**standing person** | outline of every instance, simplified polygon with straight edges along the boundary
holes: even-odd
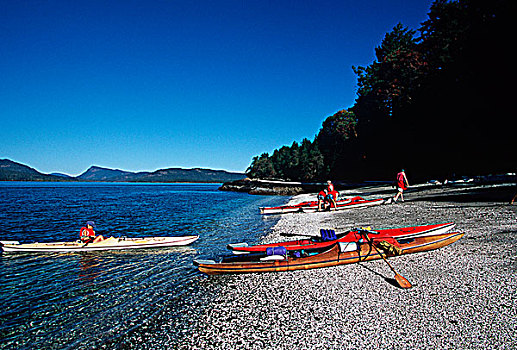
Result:
[[[86,244],[91,243],[96,243],[101,241],[105,239],[102,235],[96,236],[94,229],[96,224],[92,221],[86,221],[86,226],[81,228],[80,231],[80,238],[81,242]]]
[[[403,193],[409,186],[409,185],[404,169],[402,169],[397,175],[396,179],[397,183],[397,191],[398,191],[394,198],[394,202],[398,202],[397,201],[400,196],[402,202],[404,202]]]
[[[328,193],[327,189],[323,189],[325,190],[320,191],[317,196],[318,202],[318,211],[322,211],[322,205],[324,210],[325,208],[325,203]]]
[[[334,190],[334,186],[330,180],[328,180],[327,183],[327,189],[328,193],[332,193]]]

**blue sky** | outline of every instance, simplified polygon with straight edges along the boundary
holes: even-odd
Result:
[[[33,1],[3,0],[0,4],[0,77],[0,156],[29,165],[42,172],[62,172],[76,176],[92,165],[135,171],[148,171],[171,167],[197,167],[243,171],[249,166],[252,157],[306,138],[313,139],[325,118],[339,110],[354,105],[357,78],[350,67],[370,64],[374,59],[374,49],[398,21],[415,30],[425,20],[432,1],[414,0],[331,1],[237,0],[83,1]]]

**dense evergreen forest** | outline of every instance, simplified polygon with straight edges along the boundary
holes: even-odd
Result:
[[[357,76],[357,97],[353,106],[327,117],[313,141],[307,139],[275,150],[271,156],[267,153],[254,157],[247,171],[249,177],[309,181],[331,179],[344,181],[365,180],[389,180],[403,167],[414,181],[449,177],[453,175],[480,175],[494,173],[515,172],[517,164],[514,122],[515,113],[512,102],[516,72],[511,52],[515,37],[513,16],[517,11],[517,2],[513,0],[466,0],[454,1],[436,0],[430,7],[427,20],[416,31],[398,23],[383,39],[379,47],[375,48],[376,60],[366,67],[352,67]]]

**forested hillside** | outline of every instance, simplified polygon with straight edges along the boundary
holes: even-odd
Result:
[[[249,177],[276,178],[306,181],[330,178],[338,180],[374,180],[390,178],[403,166],[413,178],[448,177],[453,174],[470,175],[515,171],[517,160],[515,153],[515,134],[512,121],[514,115],[511,97],[516,71],[511,52],[514,40],[513,14],[517,13],[517,2],[508,0],[482,1],[448,1],[438,0],[431,5],[427,20],[416,30],[399,24],[386,34],[380,45],[375,48],[376,60],[366,67],[352,67],[357,76],[357,97],[354,105],[327,118],[313,140],[303,140],[253,158],[247,172]]]

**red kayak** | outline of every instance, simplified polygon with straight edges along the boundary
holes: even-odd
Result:
[[[331,211],[337,210],[338,211],[347,209],[360,208],[368,207],[385,204],[387,201],[391,201],[391,199],[385,200],[387,199],[380,198],[367,200],[360,197],[353,197],[350,201],[346,202],[337,202],[337,208],[332,208],[326,210]],[[314,212],[318,212],[318,208],[316,204],[316,206],[304,207],[301,208],[301,211],[305,213]]]
[[[285,247],[287,251],[302,250],[316,250],[328,247],[338,242],[356,242],[361,240],[365,236],[361,232],[367,231],[369,238],[375,241],[385,240],[390,241],[394,238],[412,238],[431,235],[443,234],[455,226],[453,222],[444,223],[425,225],[374,230],[354,229],[345,232],[337,233],[333,230],[329,230],[321,229],[321,237],[314,236],[309,239],[304,239],[266,244],[250,246],[246,243],[241,243],[229,244],[227,247],[232,250],[234,254],[246,254],[256,252],[265,252],[268,248],[281,247]]]
[[[309,210],[314,209],[311,211],[317,211],[318,207],[318,201],[306,201],[291,205],[285,205],[274,207],[260,207],[260,214],[278,214],[298,212],[305,211],[305,209]],[[357,196],[340,200],[339,199],[336,203],[338,207],[346,205],[364,201],[362,197]]]

